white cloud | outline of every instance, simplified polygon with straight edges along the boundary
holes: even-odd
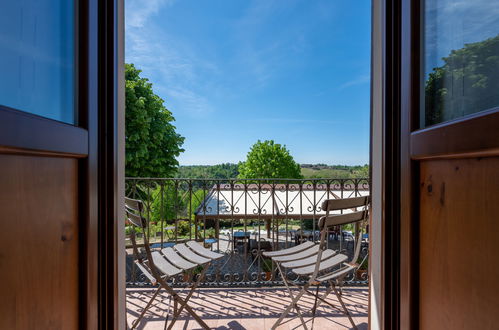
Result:
[[[328,120],[312,119],[306,118],[308,119],[300,118],[256,118],[248,121],[254,123],[281,124],[285,124],[283,123],[292,124],[341,124],[345,122],[340,121]]]
[[[177,110],[189,112],[188,113],[192,116],[197,118],[205,116],[210,113],[214,111],[208,100],[202,96],[195,93],[191,90],[182,88],[168,88],[168,94],[177,101],[175,103],[181,104],[181,109]]]
[[[462,48],[465,44],[482,41],[488,38],[497,36],[499,32],[499,4],[497,1],[483,0],[476,0],[472,1],[466,0],[442,0],[426,7],[425,20],[425,42],[428,50],[426,54],[426,71],[442,64],[442,57],[448,56],[452,50],[456,50]]]
[[[161,15],[161,11],[173,4],[174,0],[126,0],[126,34],[126,63],[133,63],[144,72],[144,76],[150,79],[153,84],[156,93],[165,99],[167,108],[175,111],[174,115],[182,112],[197,118],[213,111],[212,107],[207,99],[196,91],[204,86],[200,86],[200,74],[206,72],[214,72],[218,69],[211,63],[201,58],[192,50],[191,46],[172,36],[167,33],[151,19],[155,15]]]
[[[140,28],[144,26],[146,22],[150,17],[158,12],[162,6],[171,4],[175,1],[171,0],[125,0],[125,24],[126,28]]]
[[[369,82],[370,82],[370,76],[368,75],[364,75],[357,77],[342,84],[339,88],[340,90],[343,89],[353,86],[365,84]]]
[[[300,25],[300,22],[284,22],[275,26],[275,20],[283,20],[284,12],[291,11],[297,1],[287,0],[286,6],[282,7],[282,2],[273,0],[248,1],[248,6],[242,16],[236,21],[233,32],[237,45],[235,60],[238,67],[242,68],[240,73],[246,76],[243,80],[252,82],[252,87],[264,88],[280,71],[289,66],[290,58],[289,53],[303,53],[309,46],[306,37],[306,28]],[[308,22],[303,24],[309,26]],[[290,26],[294,29],[289,30]]]

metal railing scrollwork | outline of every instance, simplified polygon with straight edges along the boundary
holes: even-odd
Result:
[[[190,240],[197,240],[207,247],[227,255],[213,264],[207,272],[202,282],[204,286],[240,286],[279,285],[283,282],[278,276],[274,265],[262,255],[263,251],[283,249],[307,240],[318,241],[317,221],[324,214],[320,206],[325,199],[354,197],[369,194],[369,178],[347,179],[190,179],[164,178],[127,178],[125,184],[127,197],[143,200],[145,207],[145,215],[149,222],[147,234],[153,248],[162,248]],[[328,232],[328,246],[347,254],[353,255],[354,226],[347,225]],[[348,285],[367,285],[367,273],[359,271],[367,266],[368,240],[368,233],[365,233],[359,264],[359,270],[348,278]],[[128,285],[144,285],[148,281],[133,263],[130,251],[131,246],[127,246],[126,280]],[[185,286],[198,276],[196,269],[189,275],[182,275],[170,280],[172,285]],[[133,227],[125,226],[126,235]]]

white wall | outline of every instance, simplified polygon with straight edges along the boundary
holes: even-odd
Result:
[[[382,301],[382,264],[383,260],[382,255],[382,195],[383,197],[382,185],[383,133],[383,120],[382,112],[383,102],[382,85],[383,87],[382,30],[384,17],[383,0],[373,0],[372,5],[372,56],[371,81],[372,87],[371,92],[372,104],[372,133],[371,140],[372,146],[371,150],[372,182],[372,194],[370,234],[370,283],[370,308],[369,325],[370,329],[381,329],[383,320],[381,311]]]

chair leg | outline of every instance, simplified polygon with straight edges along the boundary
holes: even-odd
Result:
[[[199,324],[203,329],[209,330],[208,326],[194,311],[178,294],[175,290],[168,285],[164,279],[161,279],[160,282],[161,286],[167,293],[171,295],[174,301],[178,303],[181,307],[181,308],[185,308],[190,315],[194,317],[194,318]],[[175,323],[172,319],[172,322],[168,328],[171,329],[174,323]]]
[[[332,289],[337,297],[344,310],[344,311],[347,316],[349,320],[352,325],[353,329],[357,329],[357,327],[353,321],[353,320],[341,297],[341,296],[336,288],[334,283],[332,282],[331,281]]]
[[[135,321],[133,321],[131,329],[134,329],[142,319],[146,312],[149,308],[156,297],[159,293],[161,289],[161,285],[160,284],[152,297],[149,301],[148,303],[139,316]]]
[[[171,329],[179,316],[185,307],[187,310],[187,304],[189,300],[194,292],[194,291],[198,286],[206,271],[209,265],[210,264],[206,264],[203,268],[203,269],[198,279],[192,286],[187,296],[185,297],[184,302],[185,304],[181,305],[175,313],[174,311],[173,318],[168,329]]]
[[[326,292],[320,297],[317,296],[320,301],[318,303],[317,307],[318,307],[323,303],[324,303],[330,306],[343,312],[344,311],[340,308],[335,306],[325,300],[329,294],[333,291],[333,286],[334,284],[332,280],[328,280],[329,286],[326,290]],[[337,292],[341,297],[343,293],[342,291],[344,287],[340,284]],[[343,275],[337,279],[337,283],[343,283],[343,279],[344,279],[346,275]],[[307,293],[313,296],[315,295],[313,294],[307,290]]]
[[[313,328],[315,317],[316,312],[318,305],[317,306],[318,300],[318,294],[320,283],[317,286],[315,296],[314,307],[312,309],[312,323],[311,327],[313,330]]]
[[[178,303],[184,308],[185,308],[190,315],[194,317],[194,318],[199,324],[203,329],[209,330],[209,328],[207,324],[197,315],[191,307],[186,304],[184,300],[177,295],[176,295],[174,299],[177,299]],[[168,328],[169,329],[171,329],[173,326],[176,320],[177,319],[173,320]]]
[[[282,321],[289,313],[293,307],[298,310],[297,302],[299,301],[299,300],[305,293],[308,288],[310,284],[306,283],[303,287],[298,294],[294,298],[291,303],[283,312],[280,317],[272,327],[271,329],[276,329]],[[302,322],[304,329],[306,330],[308,329],[300,313],[300,318]]]
[[[169,295],[168,308],[166,314],[164,325],[164,330],[168,329],[167,328],[167,326],[170,314],[171,304],[172,297],[173,296]]]
[[[276,263],[277,267],[279,272],[280,272],[281,276],[290,296],[290,297],[293,302],[294,296],[291,289],[292,288],[290,288],[284,273],[281,267],[277,261]],[[305,329],[307,328],[302,314],[298,305],[296,304],[295,303],[295,308],[300,319]]]
[[[330,292],[332,292],[332,289],[328,288],[325,293],[321,296],[318,295],[313,293],[308,290],[307,289],[306,293],[314,297],[318,300],[316,309],[317,308],[323,303],[324,303],[335,309],[336,309],[341,312],[344,313],[343,309],[342,309],[339,307],[335,306],[326,300],[326,299]],[[312,313],[313,311],[313,307],[310,311]]]

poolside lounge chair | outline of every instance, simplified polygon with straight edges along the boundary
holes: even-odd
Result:
[[[291,298],[291,303],[283,312],[271,329],[275,329],[294,307],[300,319],[304,328],[307,329],[300,308],[297,304],[303,295],[307,294],[315,297],[315,302],[312,311],[312,325],[318,305],[324,303],[346,314],[354,329],[357,328],[338,291],[337,286],[341,287],[346,276],[360,266],[356,262],[359,256],[362,239],[362,227],[367,221],[370,196],[342,199],[331,199],[323,202],[322,208],[327,214],[319,219],[319,228],[321,229],[320,240],[318,244],[308,241],[287,249],[271,252],[264,252],[263,255],[271,258],[275,262]],[[327,242],[327,233],[329,228],[349,223],[360,223],[356,235],[353,258],[347,263],[348,256],[326,248]],[[285,270],[290,270],[298,276],[308,278],[302,285],[287,279]],[[325,300],[331,292],[335,294],[342,308],[337,307]],[[319,286],[324,282],[329,285],[323,295],[319,296]],[[290,288],[291,284],[299,287],[299,292],[295,295]],[[313,285],[317,286],[315,294],[308,289]],[[330,214],[334,211],[341,211],[341,214]]]
[[[142,201],[126,198],[125,197],[126,217],[129,222],[142,230],[144,243],[144,248],[146,253],[145,258],[139,253],[137,243],[135,237],[135,230],[132,230],[130,237],[133,247],[134,261],[136,265],[153,285],[158,285],[157,289],[152,297],[138,318],[132,324],[132,329],[136,327],[162,288],[169,293],[174,303],[173,318],[168,327],[170,330],[184,309],[205,329],[210,329],[207,325],[193,310],[188,304],[189,300],[203,277],[208,267],[212,261],[223,257],[222,254],[216,253],[201,246],[198,242],[192,241],[161,249],[161,251],[152,251],[146,234],[148,224],[147,220],[143,215],[144,207]],[[202,270],[197,279],[192,285],[186,296],[182,297],[167,283],[167,280],[180,274],[196,269],[199,266],[203,266]]]

